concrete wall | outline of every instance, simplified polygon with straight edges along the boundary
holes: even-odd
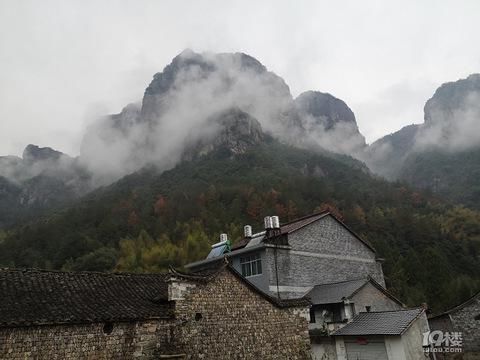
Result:
[[[405,360],[425,360],[425,354],[423,350],[423,334],[429,331],[429,328],[427,318],[425,312],[419,317],[418,317],[402,336],[402,340],[405,354]]]
[[[103,330],[104,323],[72,325],[40,326],[34,327],[0,328],[0,359],[10,360],[41,359],[61,360],[68,359],[118,359],[151,358],[162,352],[167,345],[169,324],[167,321],[157,320],[135,323],[114,323],[112,332],[106,335]]]
[[[403,307],[393,300],[373,285],[370,283],[368,283],[363,287],[353,296],[351,300],[354,304],[355,314],[366,311],[366,306],[371,306],[371,311],[384,311],[399,310]]]
[[[375,253],[342,226],[332,216],[328,216],[289,235],[289,244],[292,250],[277,249],[277,264],[281,291],[293,297],[303,294],[315,285],[325,283],[352,279],[370,275],[380,284],[384,285],[384,278],[380,263],[375,260]],[[271,274],[270,279],[270,292],[276,285],[274,281],[275,267],[275,249],[267,248],[266,252],[269,270]]]
[[[268,263],[265,250],[255,250],[251,252],[247,252],[237,255],[239,256],[231,256],[229,259],[233,267],[241,274],[240,258],[246,256],[251,255],[256,253],[260,254],[262,266],[262,274],[246,277],[246,279],[260,289],[265,292],[269,292],[269,286],[271,274],[270,268],[265,264],[269,264]]]
[[[310,359],[310,344],[308,330],[308,307],[294,308],[278,308],[250,288],[227,270],[207,283],[198,284],[186,294],[184,300],[176,302],[176,318],[182,325],[177,327],[175,331],[175,338],[179,340],[178,347],[185,350],[188,359]]]
[[[312,360],[337,360],[336,352],[336,348],[335,341],[333,337],[324,337],[326,336],[318,337],[316,336],[311,338],[312,356]]]
[[[385,346],[387,351],[388,359],[389,360],[406,360],[406,357],[402,340],[402,336],[386,336],[385,339]]]

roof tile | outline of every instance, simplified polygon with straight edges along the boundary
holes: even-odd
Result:
[[[172,305],[168,303],[168,286],[166,282],[166,274],[142,274],[50,271],[27,269],[0,269],[0,326],[21,326],[66,323],[76,323],[112,321],[125,321],[156,318],[170,318],[172,314]]]
[[[417,308],[415,309],[409,309],[392,311],[376,312],[363,312],[354,317],[353,321],[337,331],[332,335],[336,336],[342,336],[381,335],[402,335],[414,320],[424,312],[424,308]]]

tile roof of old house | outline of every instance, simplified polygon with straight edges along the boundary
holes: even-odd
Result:
[[[371,277],[362,278],[331,283],[321,284],[314,286],[305,296],[310,298],[312,304],[316,305],[325,304],[340,303],[347,299],[351,298],[367,284],[369,283],[378,289],[388,297],[402,306],[404,305]]]
[[[110,321],[128,321],[144,319],[168,318],[172,316],[172,305],[168,303],[168,286],[165,280],[168,274],[141,274],[49,271],[30,269],[0,269],[0,326],[21,326],[68,323],[86,323]]]
[[[308,292],[306,296],[310,297],[313,304],[324,304],[339,303],[348,298],[355,292],[366,284],[369,281],[366,277],[361,279],[349,280],[340,282],[325,284],[318,285],[314,286],[310,292]]]
[[[342,328],[336,331],[333,335],[336,336],[354,336],[377,335],[402,335],[410,326],[425,310],[424,308],[414,308],[416,309],[411,309],[377,312],[363,312],[354,317],[353,321],[349,323]]]
[[[148,274],[50,271],[34,269],[0,269],[0,327],[29,326],[39,325],[134,321],[153,319],[173,319],[173,302],[168,300],[168,283],[172,278],[196,282],[208,282],[224,271],[229,271],[247,287],[277,307],[307,307],[311,302],[305,298],[282,300],[266,294],[249,282],[224,260],[209,269],[195,273],[184,273],[172,268],[168,273]]]

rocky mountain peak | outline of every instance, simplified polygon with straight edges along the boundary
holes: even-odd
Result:
[[[243,154],[253,147],[264,141],[266,137],[258,120],[237,107],[235,107],[222,111],[210,117],[205,128],[207,133],[202,136],[201,139],[197,140],[193,146],[187,146],[186,150],[183,157],[184,160],[190,160],[199,156],[207,154],[215,150],[220,149],[226,150],[233,155]]]
[[[232,94],[227,98],[232,99],[242,97],[246,107],[259,100],[256,92],[263,93],[272,99],[266,99],[275,107],[277,102],[284,103],[292,100],[288,86],[282,78],[273,73],[268,71],[266,67],[253,57],[243,53],[196,53],[188,48],[178,55],[160,72],[154,75],[153,79],[145,91],[142,106],[142,117],[150,121],[154,121],[163,115],[176,99],[185,92],[191,98],[200,98],[205,94],[217,95],[219,101],[225,102],[229,100],[221,99],[219,95]],[[236,105],[230,100],[230,104],[221,104],[225,107]],[[255,91],[250,91],[249,86],[256,87]]]
[[[353,111],[349,108],[345,102],[329,94],[316,91],[308,91],[299,95],[295,100],[295,105],[301,114],[308,115],[314,118],[316,122],[324,126],[326,131],[332,129],[337,123],[341,122],[355,124],[356,127],[356,120]]]
[[[41,161],[57,161],[62,157],[66,155],[49,147],[40,147],[36,145],[30,144],[24,149],[22,157],[24,162],[29,163],[33,163]]]
[[[433,96],[426,103],[424,109],[424,118],[426,126],[442,123],[446,123],[456,121],[456,113],[468,110],[474,110],[480,113],[480,74],[472,74],[465,79],[461,79],[457,81],[442,84],[435,92]]]

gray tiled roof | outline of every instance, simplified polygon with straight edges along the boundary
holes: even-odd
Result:
[[[363,279],[358,279],[339,282],[327,284],[316,285],[306,296],[310,297],[311,302],[315,305],[320,304],[324,304],[337,303],[342,302],[344,298],[348,298],[360,288],[370,280],[367,278],[361,278]]]
[[[363,312],[359,314],[348,324],[334,333],[333,336],[342,336],[379,335],[399,335],[403,334],[417,317],[421,315],[424,310],[423,308],[417,308],[415,309],[410,309],[393,311],[377,312]]]
[[[0,326],[21,326],[68,323],[85,323],[109,321],[124,321],[161,318],[171,318],[173,314],[172,304],[168,302],[168,285],[166,281],[167,274],[139,274],[117,273],[77,272],[50,271],[31,269],[0,269]]]

